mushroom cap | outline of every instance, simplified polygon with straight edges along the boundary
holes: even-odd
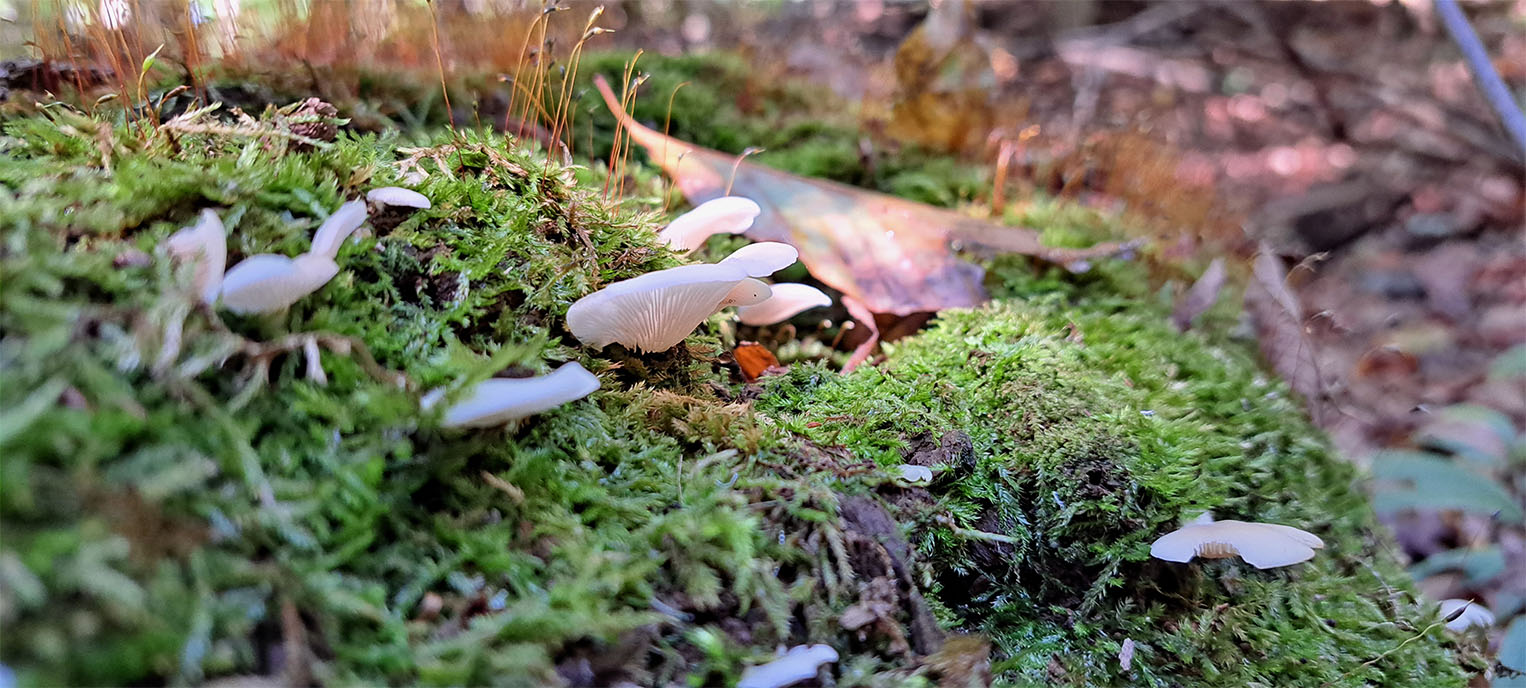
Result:
[[[792,648],[782,656],[765,664],[749,667],[744,670],[735,688],[781,688],[816,677],[821,665],[838,661],[839,657],[837,651],[824,643],[811,646],[801,645]]]
[[[684,266],[658,271],[612,284],[575,302],[567,311],[567,324],[574,336],[589,347],[600,348],[616,342],[644,352],[663,351],[676,345],[732,298],[739,303],[767,298],[768,286],[756,280],[743,284],[748,277],[734,266],[718,264]]]
[[[1258,569],[1285,566],[1306,561],[1314,556],[1314,550],[1324,546],[1323,541],[1315,535],[1289,526],[1228,520],[1209,523],[1192,523],[1159,538],[1151,545],[1151,557],[1174,562],[1188,562],[1194,557],[1217,558],[1237,556]]]
[[[431,202],[427,197],[415,191],[400,187],[390,186],[373,189],[366,194],[367,201],[387,206],[407,207],[419,209],[431,209]]]
[[[804,311],[813,308],[832,305],[832,298],[817,288],[805,284],[789,283],[771,285],[772,296],[761,303],[740,308],[737,314],[743,324],[756,326],[769,325],[787,320]]]
[[[903,464],[898,467],[899,476],[903,482],[915,485],[930,483],[933,479],[933,474],[930,468],[923,466],[907,464]]]
[[[260,254],[248,257],[227,272],[222,282],[222,298],[224,306],[238,314],[276,312],[288,307],[303,297],[319,289],[338,273],[338,266],[330,256],[310,253],[293,258],[274,254]]]
[[[357,200],[344,203],[330,215],[315,233],[309,253],[327,256],[331,260],[336,257],[340,247],[347,238],[366,220],[368,212],[364,202]]]
[[[741,280],[727,295],[718,306],[716,310],[727,307],[734,306],[750,307],[763,303],[770,299],[772,294],[772,288],[768,284],[754,278],[749,277]]]
[[[1496,623],[1496,618],[1493,612],[1479,603],[1465,599],[1448,599],[1440,601],[1440,616],[1445,619],[1462,610],[1456,618],[1446,622],[1446,629],[1455,632],[1462,632],[1473,626],[1488,628]]]
[[[217,214],[212,209],[203,209],[196,224],[179,230],[166,239],[164,244],[169,254],[177,260],[197,262],[192,284],[206,304],[215,303],[221,290],[226,264],[227,249],[225,228]]]
[[[469,395],[446,410],[442,423],[444,427],[491,427],[546,411],[587,396],[600,387],[599,379],[576,362],[569,362],[551,373],[542,376],[516,379],[500,378],[486,380],[473,387]],[[427,411],[444,398],[445,389],[437,389],[421,398],[421,406]]]
[[[761,211],[757,203],[744,197],[726,196],[708,201],[674,219],[659,234],[659,238],[675,250],[687,252],[701,247],[709,237],[715,234],[738,234],[749,229]]]
[[[757,277],[767,276],[792,264],[798,259],[799,253],[793,246],[779,242],[759,242],[740,248],[718,263],[724,265],[733,265],[744,270],[748,276]]]
[[[691,265],[662,270],[614,283],[575,302],[567,311],[567,324],[574,336],[586,345],[597,349],[616,342],[643,352],[663,351],[676,345],[714,313],[727,306],[757,304],[771,296],[770,286],[752,277],[764,275],[793,262],[798,253],[786,244],[764,242],[744,247],[717,264]]]

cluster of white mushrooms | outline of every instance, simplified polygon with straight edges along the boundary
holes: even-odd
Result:
[[[203,210],[196,225],[179,230],[165,241],[164,248],[174,259],[195,264],[192,286],[206,305],[220,304],[231,311],[241,314],[271,313],[286,309],[302,298],[316,291],[338,274],[337,254],[344,241],[367,220],[367,203],[356,200],[342,204],[316,231],[308,251],[294,258],[277,254],[259,254],[250,256],[225,272],[227,253],[226,229],[217,214],[209,209]],[[388,187],[368,193],[368,200],[377,204],[429,208],[429,201],[420,194],[406,189]]]
[[[762,242],[745,246],[715,264],[692,264],[653,272],[611,284],[574,302],[567,312],[567,327],[580,342],[597,350],[615,342],[641,352],[659,352],[677,345],[715,313],[736,305],[741,323],[758,326],[782,322],[806,310],[831,304],[830,296],[806,284],[767,284],[759,279],[795,263],[799,253],[786,243]],[[335,261],[341,244],[368,219],[366,203],[352,200],[340,206],[316,231],[309,251],[294,258],[272,254],[250,256],[225,273],[226,232],[217,214],[205,209],[196,225],[179,230],[166,241],[167,251],[178,260],[195,263],[193,285],[202,301],[242,314],[281,311],[326,284],[340,271]],[[1237,556],[1261,570],[1310,560],[1324,544],[1318,536],[1290,526],[1229,520],[1216,521],[1206,512],[1193,522],[1156,540],[1150,548],[1152,557],[1173,562]],[[598,378],[574,361],[544,376],[515,379],[494,378],[476,384],[443,412],[443,426],[459,428],[491,427],[511,423],[587,396],[601,387]],[[693,252],[712,235],[746,232],[762,211],[753,200],[729,196],[708,201],[672,221],[658,236],[677,251]],[[838,653],[828,645],[800,645],[765,664],[746,669],[737,686],[744,688],[778,688],[816,677],[821,665],[837,661]],[[428,199],[408,189],[388,187],[369,192],[366,199],[379,205],[430,208]],[[1493,623],[1488,610],[1461,600],[1448,600],[1441,605],[1446,615],[1462,612],[1448,627]],[[926,466],[899,466],[899,479],[906,485],[928,485],[934,476]],[[445,399],[446,389],[435,389],[422,397],[420,406],[429,410]]]
[[[738,306],[741,321],[752,326],[778,323],[810,308],[831,304],[831,298],[816,288],[801,284],[770,285],[759,280],[797,261],[798,251],[789,245],[776,242],[761,242],[743,247],[717,263],[685,265],[649,273],[609,285],[576,301],[567,312],[567,327],[581,343],[597,349],[616,343],[641,352],[659,352],[677,345],[714,314],[727,307]],[[517,380],[493,379],[480,384],[444,414],[446,427],[485,427],[514,421],[583,397],[600,387],[597,378],[574,362],[547,376]],[[704,203],[674,220],[659,234],[662,241],[679,251],[693,251],[711,235],[740,233],[749,227],[761,211],[757,203],[741,197],[724,197]],[[439,389],[423,398],[427,409],[444,398]]]

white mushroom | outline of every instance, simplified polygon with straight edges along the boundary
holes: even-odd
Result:
[[[1440,616],[1445,620],[1457,613],[1456,617],[1446,622],[1446,629],[1455,632],[1462,632],[1471,627],[1481,627],[1485,628],[1493,626],[1496,621],[1495,615],[1488,609],[1479,603],[1464,599],[1448,599],[1440,602]]]
[[[252,255],[236,265],[224,275],[221,294],[224,306],[237,313],[264,313],[282,310],[323,286],[338,273],[338,266],[330,256],[309,253],[293,258],[272,254]]]
[[[1174,562],[1188,562],[1194,557],[1219,558],[1238,556],[1256,568],[1263,569],[1290,565],[1308,560],[1314,556],[1314,550],[1325,547],[1323,541],[1313,534],[1289,526],[1228,520],[1203,523],[1201,519],[1157,539],[1151,546],[1151,555],[1156,558]]]
[[[431,203],[427,197],[415,191],[400,187],[381,187],[369,191],[366,196],[367,201],[387,206],[407,207],[419,209],[431,209]]]
[[[903,464],[898,467],[899,476],[902,481],[911,485],[922,485],[930,483],[933,479],[933,473],[929,467],[907,464]]]
[[[616,342],[639,351],[650,352],[663,351],[676,345],[714,313],[728,306],[744,306],[759,303],[772,295],[768,285],[751,278],[768,274],[793,262],[798,254],[789,245],[766,242],[747,246],[718,264],[682,266],[654,272],[612,284],[575,302],[567,311],[567,324],[573,335],[586,345],[597,349]]]
[[[195,226],[182,228],[166,239],[164,244],[169,254],[177,260],[195,262],[193,286],[206,304],[215,304],[222,285],[226,263],[226,230],[216,213],[210,209],[203,209]]]
[[[742,247],[722,260],[719,264],[736,266],[746,271],[747,275],[754,277],[767,276],[792,264],[798,259],[799,253],[793,246],[779,242],[759,242]]]
[[[838,661],[838,653],[829,645],[820,644],[811,646],[802,645],[794,647],[777,659],[762,665],[753,666],[744,670],[735,688],[783,688],[805,680],[816,678],[820,667],[825,664]]]
[[[331,260],[336,257],[342,244],[367,218],[367,208],[364,202],[356,200],[343,203],[318,229],[314,235],[309,253],[327,256]]]
[[[546,411],[587,396],[600,387],[599,379],[576,362],[569,362],[548,375],[520,379],[497,378],[484,381],[473,387],[468,396],[447,409],[443,421],[444,427],[491,427]],[[421,398],[421,406],[427,411],[444,398],[445,390],[437,389]]]
[[[755,201],[742,197],[727,196],[708,201],[675,219],[659,233],[659,238],[675,250],[687,252],[701,247],[709,237],[715,234],[736,234],[746,231],[762,211]]]
[[[785,283],[771,285],[772,296],[766,300],[755,305],[743,307],[738,310],[739,319],[743,324],[756,326],[769,325],[787,320],[802,312],[816,307],[829,306],[832,302],[831,297],[817,288],[804,284]]]

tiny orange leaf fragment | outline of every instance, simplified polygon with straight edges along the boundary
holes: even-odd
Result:
[[[781,372],[785,369],[772,352],[762,345],[751,342],[743,342],[737,346],[733,353],[745,382],[752,383],[770,371]]]

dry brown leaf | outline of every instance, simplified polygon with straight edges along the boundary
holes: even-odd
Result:
[[[1046,248],[1033,230],[1001,226],[942,209],[825,180],[806,178],[739,160],[734,156],[682,142],[639,124],[621,109],[606,80],[596,75],[595,84],[633,141],[643,147],[694,205],[729,193],[754,199],[763,210],[746,235],[754,240],[785,242],[799,249],[801,260],[816,279],[856,300],[870,312],[901,315],[976,305],[986,300],[982,269],[954,256],[949,243],[960,241],[1033,256],[1068,266],[1084,266],[1094,259],[1114,255],[1130,247],[1110,242],[1085,249]]]
[[[1196,318],[1215,304],[1226,281],[1226,272],[1222,258],[1215,258],[1199,278],[1180,299],[1173,310],[1172,320],[1178,331],[1185,332]]]
[[[1327,397],[1299,302],[1286,283],[1286,273],[1279,259],[1269,246],[1262,243],[1253,263],[1252,279],[1245,292],[1244,302],[1255,328],[1261,351],[1276,372],[1288,382],[1292,389],[1305,399],[1316,422],[1320,422],[1329,408]]]
[[[744,380],[749,383],[754,382],[771,371],[780,372],[785,371],[773,353],[760,344],[752,342],[743,342],[738,345],[733,352],[733,356],[737,363]]]

